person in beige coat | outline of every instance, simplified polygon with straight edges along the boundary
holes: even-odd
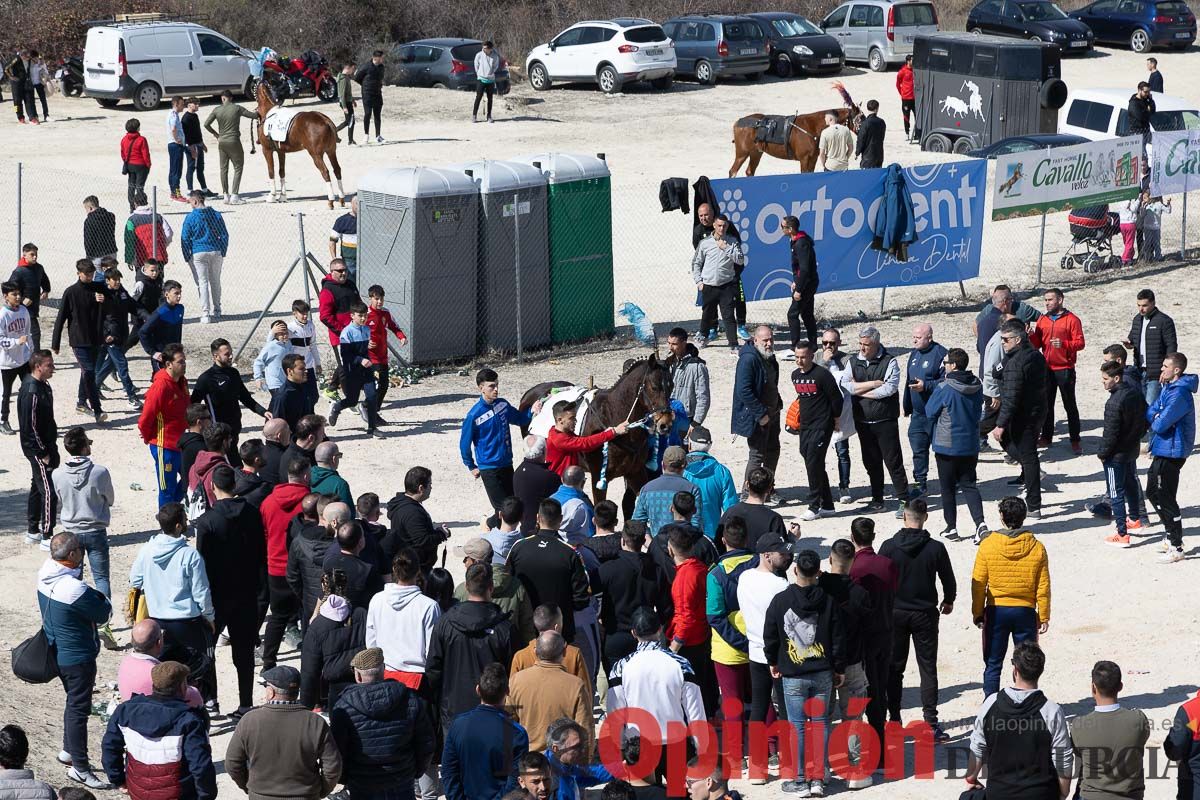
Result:
[[[510,680],[508,704],[514,717],[528,731],[530,752],[540,752],[547,747],[546,735],[550,724],[560,718],[572,719],[586,731],[589,745],[593,738],[592,698],[590,688],[583,680],[567,671],[563,663],[567,644],[563,636],[554,630],[549,630],[539,635],[535,644],[537,660],[532,666],[517,673]]]

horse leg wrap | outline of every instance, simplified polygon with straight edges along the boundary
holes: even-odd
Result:
[[[607,477],[607,473],[609,457],[609,443],[607,442],[602,445],[602,460],[598,478],[596,482],[596,488],[602,491],[606,490],[608,485]]]

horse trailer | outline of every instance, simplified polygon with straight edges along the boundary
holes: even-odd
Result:
[[[951,152],[963,154],[1009,137],[1058,131],[1058,111],[1067,99],[1067,86],[1061,79],[1061,50],[1057,45],[1035,41],[1022,41],[1004,37],[963,33],[935,33],[918,35],[914,42],[913,65],[915,81],[917,132],[923,150],[931,152]]]

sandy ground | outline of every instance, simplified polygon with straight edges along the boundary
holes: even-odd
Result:
[[[1197,688],[1191,661],[1198,611],[1181,601],[1195,594],[1196,556],[1168,568],[1154,563],[1157,524],[1128,551],[1115,551],[1100,542],[1110,529],[1085,513],[1083,503],[1103,490],[1096,451],[1103,398],[1094,366],[1104,345],[1124,338],[1139,287],[1155,287],[1165,310],[1177,319],[1183,351],[1194,347],[1189,330],[1200,295],[1179,270],[1157,269],[1130,275],[1106,275],[1068,293],[1067,305],[1081,315],[1090,341],[1081,372],[1085,456],[1073,457],[1064,440],[1044,453],[1046,518],[1034,528],[1049,548],[1055,600],[1050,632],[1042,639],[1050,661],[1042,687],[1073,716],[1090,711],[1089,670],[1095,659],[1114,659],[1125,669],[1126,702],[1145,710],[1155,724],[1151,744],[1160,743],[1176,706]],[[753,86],[737,82],[706,90],[685,83],[665,97],[640,89],[611,99],[589,89],[564,89],[537,96],[533,106],[502,101],[495,126],[470,126],[468,95],[388,90],[385,132],[399,141],[344,153],[347,189],[369,168],[549,150],[606,152],[618,191],[638,198],[623,207],[614,229],[636,231],[671,270],[681,270],[682,246],[659,247],[659,241],[687,241],[683,215],[658,215],[656,183],[668,175],[722,174],[729,162],[728,127],[737,115],[758,109],[781,112],[827,105],[827,81],[766,82]],[[25,163],[25,239],[39,239],[57,285],[62,287],[79,247],[78,198],[95,191],[118,213],[124,209],[116,142],[129,109],[103,110],[90,101],[55,99],[51,124],[6,134],[6,163]],[[342,470],[356,493],[373,490],[386,499],[398,491],[404,470],[416,464],[428,465],[438,476],[429,509],[461,541],[477,530],[487,499],[457,459],[459,421],[475,398],[473,381],[450,372],[390,394],[388,442],[372,442],[353,418],[332,432],[345,451]],[[321,209],[319,184],[307,163],[294,169],[296,193],[309,199],[281,207],[253,204],[231,212],[247,249],[229,261],[226,305],[236,316],[218,326],[185,328],[193,376],[206,366],[201,349],[213,335],[240,335],[295,251],[290,211],[312,212],[309,246],[323,261],[323,230],[334,215]],[[92,430],[97,460],[111,469],[119,493],[110,532],[114,594],[124,597],[131,560],[150,533],[155,502],[149,456],[137,437],[134,416],[112,400],[110,424]],[[6,439],[0,473],[0,563],[7,579],[0,584],[0,649],[12,648],[38,625],[34,576],[44,554],[20,540],[28,476],[15,439]],[[960,583],[960,602],[942,623],[940,704],[943,719],[960,748],[982,695],[979,634],[971,624],[966,590],[975,549],[967,541],[948,544]],[[0,720],[21,722],[31,735],[37,772],[57,784],[66,779],[54,760],[60,741],[62,693],[57,685],[26,686],[6,672],[0,676]],[[625,358],[645,352],[630,348],[583,356],[566,356],[503,368],[503,392],[511,397],[549,376],[611,384]],[[883,318],[884,343],[906,346],[912,321],[930,321],[940,342],[972,349],[969,311],[940,286],[895,302],[935,301],[927,312]],[[714,452],[738,475],[745,465],[745,448],[727,435],[734,360],[718,349],[709,356],[714,401],[708,424],[719,435]],[[988,240],[997,271],[970,285],[975,294],[1000,275],[1030,286],[1036,222],[1011,223],[1012,238]],[[1126,52],[1104,50],[1091,59],[1065,62],[1066,77],[1075,85],[1127,85],[1141,74],[1142,58]],[[963,784],[941,772],[933,786],[912,779],[865,791],[865,797],[957,797]],[[855,98],[883,97],[889,127],[900,130],[890,74],[851,72],[845,78]],[[788,518],[802,513],[803,466],[787,436],[778,478]],[[994,502],[1007,493],[1004,481],[1016,473],[993,452],[982,459],[980,477],[990,523],[997,524]],[[77,370],[65,363],[54,381],[59,429],[86,421],[72,411]],[[804,528],[804,538],[817,547],[846,534],[858,504]],[[1200,101],[1200,88],[1184,81],[1196,55],[1159,54],[1168,87]],[[873,294],[824,298],[824,315],[848,320],[878,298]],[[163,111],[140,115],[156,145],[153,178],[164,192]],[[218,653],[223,708],[235,707],[234,678],[227,650]],[[1186,466],[1180,495],[1185,506],[1196,504],[1196,467]],[[101,654],[99,685],[115,680],[120,654]],[[1174,771],[1168,780],[1151,781],[1147,798],[1174,797]],[[260,161],[248,160],[246,191],[266,186]],[[211,740],[218,765],[231,729],[219,724]],[[94,717],[90,726],[92,759],[98,764],[102,723]],[[751,318],[783,323],[781,309],[752,307]],[[0,250],[13,253],[15,225],[4,222]],[[0,170],[0,197],[11,197],[12,169]],[[752,798],[780,796],[777,782],[745,794]],[[861,501],[865,475],[855,455],[855,495]],[[884,537],[898,525],[889,513],[876,518]],[[136,382],[144,387],[148,369],[142,359],[132,366]],[[896,144],[902,163],[924,157]],[[223,775],[221,797],[241,796]],[[695,309],[683,302],[677,319],[694,319]],[[905,696],[909,719],[918,703],[915,691]],[[787,171],[783,162],[764,161],[764,171]],[[939,748],[939,770],[954,751]],[[194,289],[185,281],[185,302],[195,302]],[[915,665],[911,665],[905,684],[916,685]],[[942,528],[937,512],[929,527]]]

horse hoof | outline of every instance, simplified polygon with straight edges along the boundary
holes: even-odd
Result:
[[[327,205],[329,210],[333,210],[334,206],[333,201],[327,201]]]

